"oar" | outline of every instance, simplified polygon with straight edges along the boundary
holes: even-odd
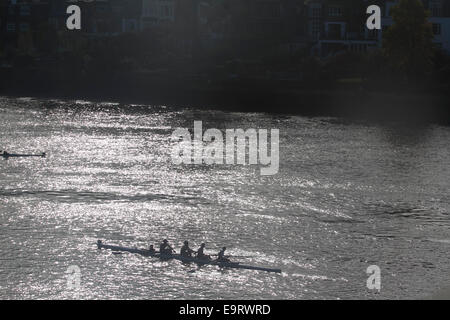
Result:
[[[230,255],[226,255],[225,257],[241,258],[253,258],[256,256],[246,256]],[[213,254],[210,256],[218,256],[218,254]]]
[[[46,157],[46,153],[38,154],[4,154],[4,153],[0,155],[5,158],[24,157]]]

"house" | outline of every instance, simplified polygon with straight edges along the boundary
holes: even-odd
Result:
[[[0,17],[0,24],[2,27],[2,43],[4,43],[4,47],[10,47],[15,48],[19,46],[26,46],[28,51],[33,51],[33,36],[41,29],[42,25],[48,21],[49,13],[49,1],[29,0],[12,0],[1,3],[2,13]]]
[[[251,38],[255,38],[282,37],[287,40],[299,35],[303,35],[304,29],[303,25],[304,21],[302,16],[303,12],[303,1],[295,0],[260,0],[240,1],[232,0],[227,2],[230,9],[232,24],[236,28],[231,28],[230,32],[237,36],[247,36]]]
[[[277,46],[282,45],[287,51],[294,51],[299,47],[303,46],[305,42],[305,19],[304,0],[250,0],[246,1],[232,0],[206,0],[200,1],[198,10],[199,18],[199,30],[203,42],[210,43],[217,43],[223,41],[228,41],[236,49],[241,46],[245,48],[246,44],[259,42]]]
[[[139,32],[142,28],[141,20],[143,7],[143,0],[110,0],[113,13],[113,19],[119,22],[119,28],[118,32],[124,33],[133,32]]]
[[[441,16],[442,17],[437,16],[433,16],[429,19],[432,24],[434,39],[434,43],[445,51],[450,54],[450,16],[445,16],[447,17]]]
[[[313,44],[312,54],[320,56],[326,56],[335,54],[342,51],[361,52],[366,52],[371,49],[379,46],[378,35],[376,30],[370,31],[365,27],[366,15],[366,9],[369,4],[367,1],[355,0],[344,1],[334,0],[310,0],[306,2],[307,8],[307,30],[309,37]],[[378,2],[372,0],[370,4],[375,4]]]
[[[135,32],[139,32],[141,29],[141,22],[142,4],[143,0],[104,0],[100,1],[80,1],[75,3],[81,8],[82,16],[81,32],[92,37],[105,37],[117,35],[122,33]],[[64,11],[71,2],[72,1],[68,1],[63,5]],[[67,14],[65,14],[65,18],[67,18]]]

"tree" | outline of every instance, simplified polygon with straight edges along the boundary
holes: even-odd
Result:
[[[58,34],[56,30],[47,22],[43,22],[38,25],[35,31],[35,38],[36,48],[40,53],[49,54],[55,54],[58,49]]]
[[[392,7],[391,12],[393,18],[394,24],[386,30],[384,34],[383,45],[384,52],[390,63],[393,68],[407,76],[409,79],[422,76],[430,71],[432,67],[433,47],[432,39],[433,39],[432,27],[428,20],[428,13],[420,0],[400,0],[398,4]]]
[[[30,31],[24,31],[26,32],[21,32],[19,33],[18,42],[18,50],[20,54],[25,55],[32,55],[34,48],[32,35]]]

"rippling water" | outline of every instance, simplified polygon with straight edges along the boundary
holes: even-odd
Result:
[[[450,210],[450,128],[434,126],[408,128],[346,123],[333,119],[191,110],[84,102],[0,98],[0,148],[15,152],[48,152],[48,158],[0,159],[0,299],[53,298],[134,299],[223,299],[290,299],[417,298],[426,297],[449,284]],[[205,128],[280,128],[280,171],[278,175],[262,177],[255,166],[174,166],[170,156],[172,131],[178,127],[192,128],[194,120],[202,120]],[[220,270],[212,266],[200,268],[175,262],[164,262],[130,254],[117,255],[96,249],[95,240],[102,239],[111,244],[145,247],[166,237],[179,248],[185,238],[196,245],[204,241],[215,250],[225,244],[234,255],[250,256],[242,261],[252,265],[282,268],[282,275],[244,270]],[[378,264],[382,273],[382,289],[378,294],[366,288],[366,268]],[[76,292],[68,289],[66,270],[72,264],[81,268],[81,289]]]

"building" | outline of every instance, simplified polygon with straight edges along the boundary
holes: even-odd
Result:
[[[366,17],[366,8],[371,4],[376,4],[381,1],[372,1],[370,2],[358,0],[350,0],[344,1],[340,0],[310,0],[306,2],[307,8],[307,30],[309,37],[313,44],[312,54],[322,56],[332,55],[342,51],[361,52],[366,52],[371,49],[379,46],[379,35],[377,30],[370,31],[365,27]]]
[[[1,49],[11,52],[19,48],[29,53],[48,52],[54,47],[61,32],[67,32],[66,23],[68,16],[67,7],[75,2],[68,0],[0,0],[0,29]],[[75,3],[81,8],[81,30],[67,33],[74,33],[79,32],[89,37],[107,37],[129,32],[140,32],[141,28],[142,7],[143,0],[103,0],[101,1],[79,1]],[[59,46],[66,47],[61,42]]]
[[[283,41],[289,41],[298,36],[303,36],[305,31],[303,13],[304,15],[304,6],[303,1],[295,0],[252,0],[246,1],[230,0],[226,2],[231,17],[230,21],[231,27],[229,31],[231,35],[239,37],[258,38],[267,39],[271,37],[275,37]]]
[[[175,0],[174,13],[174,46],[180,55],[181,54],[187,56],[194,56],[194,51],[198,52],[200,51],[199,47],[200,33],[199,29],[200,19],[198,12],[198,9],[200,5],[200,0]]]
[[[142,12],[143,0],[109,0],[110,4],[111,12],[111,18],[114,22],[114,34],[120,33],[139,32],[141,29],[141,18]]]
[[[8,0],[0,0],[0,54],[5,45],[6,27],[7,16],[8,6]]]
[[[197,29],[203,44],[208,47],[219,47],[224,43],[236,50],[248,47],[254,47],[256,43],[265,44],[269,46],[278,46],[282,45],[289,50],[295,51],[296,47],[305,45],[306,26],[305,21],[304,0],[204,0],[198,2],[195,10],[191,12],[198,15]]]
[[[66,10],[69,5],[66,1],[56,0],[49,0],[49,25],[56,30],[64,30],[66,27],[66,23],[67,15]]]
[[[307,30],[309,37],[313,44],[312,54],[322,56],[333,55],[341,51],[364,52],[382,46],[382,35],[384,30],[394,23],[390,11],[393,6],[398,3],[398,0],[374,0],[370,1],[360,0],[307,0]],[[433,26],[434,42],[448,52],[450,52],[450,1],[446,0],[422,0],[426,9],[428,9],[431,15],[430,20]],[[367,7],[374,4],[379,5],[382,9],[382,30],[368,30],[365,25],[367,17],[366,12]]]
[[[166,25],[171,24],[175,21],[175,0],[142,0],[141,29],[147,29],[156,26]]]
[[[139,32],[141,28],[142,0],[104,0],[100,1],[80,1],[75,3],[81,8],[81,32],[90,36],[114,36],[122,33],[135,32]],[[72,1],[59,1],[57,0],[53,7],[52,17],[54,21],[59,21],[55,25],[59,28],[65,29],[66,21],[67,17],[66,10],[69,5],[74,3]],[[63,14],[61,20],[61,13]]]
[[[4,48],[19,48],[23,51],[30,53],[34,50],[34,45],[33,40],[36,34],[43,30],[43,25],[46,24],[49,18],[49,1],[29,0],[11,0],[9,1],[3,1],[1,5],[2,9],[2,13],[0,17],[0,23],[2,27],[2,31],[1,35]]]

